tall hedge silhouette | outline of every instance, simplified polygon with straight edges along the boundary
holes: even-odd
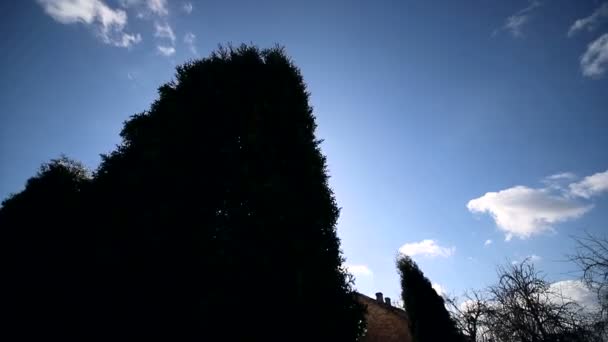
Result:
[[[37,175],[28,180],[24,190],[5,199],[0,210],[0,243],[3,256],[2,269],[3,286],[2,309],[5,314],[2,337],[16,341],[43,340],[51,336],[74,336],[77,327],[84,327],[86,323],[81,313],[88,310],[86,289],[89,275],[87,271],[91,266],[92,254],[91,230],[82,219],[82,195],[91,180],[84,167],[78,163],[63,157],[42,165]],[[14,331],[10,338],[8,331]],[[70,322],[69,325],[60,322]]]
[[[464,341],[462,334],[458,331],[456,324],[452,319],[444,304],[443,298],[432,288],[432,284],[424,275],[416,263],[409,256],[401,255],[397,261],[397,267],[401,278],[402,298],[404,306],[409,318],[413,342],[434,342],[438,341],[453,342],[459,342]]]
[[[135,115],[126,122],[121,133],[123,140],[114,152],[104,156],[85,193],[85,228],[92,231],[94,273],[90,282],[95,333],[99,339],[118,340],[166,339],[171,340],[309,341],[314,340],[355,341],[364,328],[362,309],[356,301],[347,274],[341,269],[342,259],[335,227],[339,211],[328,183],[326,163],[315,134],[315,121],[301,74],[281,48],[264,49],[244,45],[238,48],[221,48],[206,58],[178,66],[175,80],[159,87],[159,97],[146,112]]]

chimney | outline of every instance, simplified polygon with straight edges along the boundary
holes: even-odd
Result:
[[[376,295],[376,300],[380,303],[384,303],[383,296],[382,292],[377,292]]]
[[[385,304],[388,304],[386,305],[391,306],[391,299],[389,297],[385,297]]]

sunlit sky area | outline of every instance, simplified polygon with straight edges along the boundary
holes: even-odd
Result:
[[[394,258],[400,253],[411,254],[439,290],[456,295],[469,288],[483,288],[496,280],[495,266],[530,259],[554,282],[579,279],[574,265],[566,261],[574,246],[573,236],[608,233],[608,2],[587,0],[495,0],[311,1],[30,0],[0,2],[4,36],[0,43],[0,199],[21,190],[42,163],[63,153],[94,169],[100,161],[99,153],[108,153],[120,142],[119,133],[124,119],[149,108],[160,85],[172,79],[175,66],[192,59],[206,56],[221,43],[254,43],[261,47],[283,45],[303,74],[309,88],[333,188],[342,211],[338,229],[347,266],[356,278],[356,289],[371,296],[376,290],[396,299],[400,293]],[[575,281],[563,283],[574,296],[585,296]]]

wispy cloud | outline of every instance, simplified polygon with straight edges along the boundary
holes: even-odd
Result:
[[[156,22],[155,25],[155,32],[154,36],[158,38],[164,39],[168,39],[173,43],[174,43],[176,38],[174,33],[171,27],[168,23],[160,23]]]
[[[45,12],[55,20],[61,23],[66,24],[80,23],[91,26],[104,43],[119,47],[129,47],[141,41],[141,35],[124,32],[128,19],[127,14],[124,10],[118,9],[113,9],[100,0],[38,0],[38,2],[43,8]]]
[[[470,200],[467,204],[468,210],[473,213],[486,213],[491,215],[499,229],[505,232],[507,241],[514,237],[525,239],[552,230],[554,224],[578,218],[594,207],[588,200],[592,197],[608,191],[608,171],[589,176],[578,182],[573,182],[564,187],[549,185],[543,188],[532,188],[524,186],[517,186],[496,192],[489,192],[478,198]],[[564,173],[559,177],[553,177],[564,179]]]
[[[552,189],[556,191],[563,191],[567,189],[569,185],[569,183],[578,178],[574,173],[567,172],[560,173],[554,174],[544,178],[541,182],[547,186],[545,187]]]
[[[137,12],[137,18],[147,21],[152,21],[154,26],[154,36],[157,41],[157,51],[164,56],[170,56],[174,55],[176,51],[175,47],[176,35],[168,20],[169,9],[167,0],[120,0],[120,4],[126,9]]]
[[[106,38],[104,36],[104,42],[120,47],[129,47],[140,42],[141,42],[142,39],[140,34],[127,34],[123,33],[123,34],[119,36],[120,37],[116,39]]]
[[[488,246],[492,244],[494,242],[490,239],[488,239],[484,242],[484,246]]]
[[[151,11],[157,15],[161,16],[165,16],[169,14],[168,8],[166,0],[147,0],[146,3],[147,6],[150,10]]]
[[[501,29],[505,30],[509,32],[515,37],[523,37],[523,28],[530,20],[532,12],[542,4],[539,1],[533,0],[527,7],[506,18],[505,23]],[[496,34],[500,31],[500,29],[493,32]]]
[[[188,2],[186,3],[184,3],[182,7],[183,11],[188,14],[192,13],[193,9],[193,7],[192,3]]]
[[[192,54],[197,55],[198,55],[198,52],[195,44],[196,38],[195,34],[191,32],[189,32],[185,34],[184,38],[184,42],[188,47]]]
[[[574,22],[570,28],[568,32],[568,36],[572,36],[578,32],[582,30],[586,30],[590,32],[594,30],[601,24],[608,19],[608,1],[598,7],[592,14],[587,17],[579,19]]]
[[[545,178],[545,180],[554,181],[567,180],[571,180],[576,178],[576,176],[574,173],[568,172],[564,172],[562,173],[554,174],[549,176]]]
[[[120,0],[119,2],[122,7],[127,8],[131,8],[135,10],[138,18],[144,19],[148,19],[152,17],[166,17],[169,13],[168,5],[166,0]]]
[[[174,47],[170,46],[168,46],[158,45],[157,48],[158,51],[161,55],[169,57],[170,56],[174,55],[176,51]]]
[[[570,184],[570,190],[572,194],[580,197],[587,198],[598,195],[604,192],[608,192],[608,169],[607,171],[594,174],[586,177],[580,181],[575,183]]]
[[[407,243],[400,247],[399,252],[406,255],[410,256],[414,256],[418,255],[432,257],[448,257],[452,256],[455,252],[455,247],[445,247],[441,246],[434,240],[426,239],[419,242]]]
[[[512,259],[511,264],[516,265],[526,260],[532,263],[538,263],[542,261],[542,257],[539,256],[535,254],[531,254],[524,257],[516,257],[513,261]]]
[[[592,78],[600,78],[608,69],[608,33],[607,32],[588,45],[586,52],[583,55],[580,62],[583,75]]]
[[[350,264],[345,266],[346,270],[351,274],[357,276],[363,276],[368,277],[373,276],[373,273],[370,268],[366,265],[358,265]]]
[[[176,51],[175,47],[175,43],[176,37],[170,25],[166,22],[163,23],[155,22],[154,26],[155,30],[154,36],[158,39],[166,41],[162,44],[156,46],[160,54],[164,56],[170,56],[174,55]]]

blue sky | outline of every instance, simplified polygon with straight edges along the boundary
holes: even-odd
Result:
[[[1,2],[5,39],[1,40],[0,71],[0,198],[21,189],[40,164],[63,153],[93,168],[99,163],[99,154],[113,150],[123,121],[133,114],[146,110],[156,97],[156,87],[172,79],[175,66],[190,59],[207,55],[221,43],[253,42],[263,48],[282,43],[301,69],[311,92],[324,152],[328,157],[331,183],[343,212],[338,226],[348,267],[356,274],[358,290],[370,295],[379,290],[394,298],[400,293],[394,262],[399,251],[411,254],[431,280],[453,294],[487,285],[495,279],[495,265],[531,257],[552,281],[576,280],[575,267],[564,260],[574,245],[571,237],[587,232],[605,234],[608,228],[608,3],[590,0],[516,1],[484,0],[454,1],[411,0],[403,1],[283,1],[35,0]]]

